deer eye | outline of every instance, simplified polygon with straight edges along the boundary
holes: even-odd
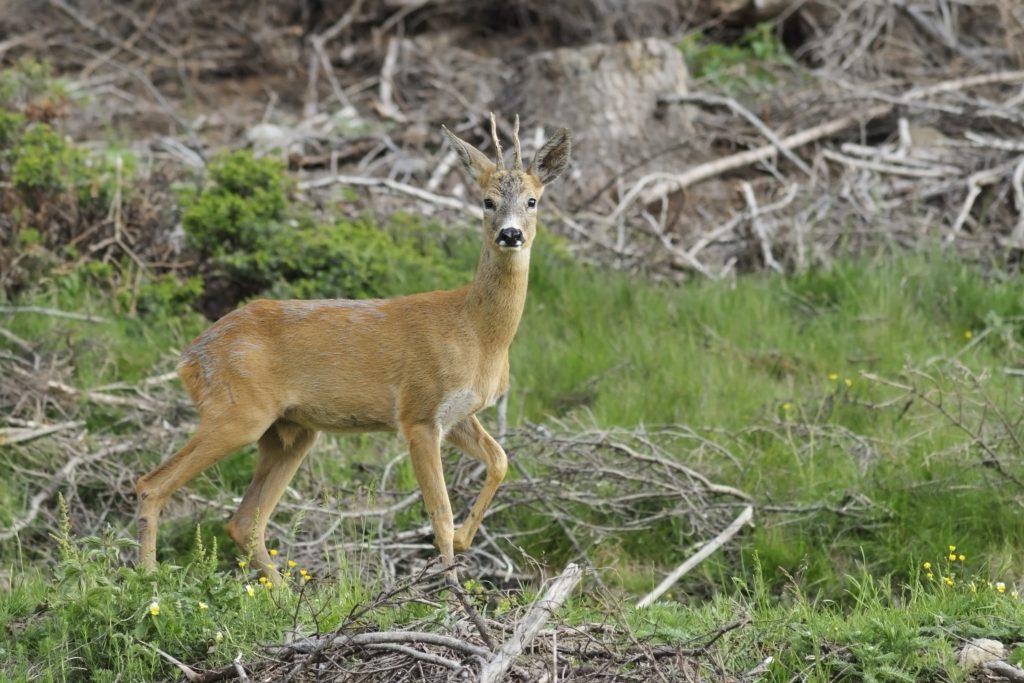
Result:
[[[527,204],[529,208],[535,208],[536,206],[536,199],[534,198],[529,198]]]
[[[485,210],[495,210],[495,204],[493,200],[489,198],[485,198],[483,204]]]

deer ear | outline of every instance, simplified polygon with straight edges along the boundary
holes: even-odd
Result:
[[[566,128],[560,128],[552,137],[537,153],[529,168],[528,172],[534,175],[545,185],[553,181],[563,173],[568,166],[570,160],[571,146],[571,131]]]
[[[479,186],[483,186],[483,177],[493,171],[497,167],[485,155],[476,148],[453,134],[446,126],[442,125],[442,130],[453,150],[457,153],[462,167],[468,178]]]

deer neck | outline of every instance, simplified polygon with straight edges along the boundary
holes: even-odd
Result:
[[[506,349],[510,346],[519,325],[525,304],[528,282],[530,251],[524,250],[519,252],[497,254],[486,245],[482,249],[477,271],[468,291],[467,310],[471,322],[484,346],[493,349]]]

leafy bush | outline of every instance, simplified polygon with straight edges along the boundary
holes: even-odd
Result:
[[[793,64],[784,46],[776,34],[773,25],[769,23],[761,23],[733,44],[728,44],[711,41],[701,32],[692,33],[684,37],[679,46],[693,77],[697,79],[706,79],[719,86],[729,90],[744,85],[758,85],[773,84],[776,79],[770,67]]]
[[[182,221],[188,242],[209,262],[208,276],[227,276],[240,285],[242,297],[260,293],[280,298],[355,297],[391,296],[421,288],[449,286],[465,276],[447,266],[447,258],[435,240],[440,232],[400,217],[396,222],[400,237],[382,229],[370,219],[343,219],[330,224],[318,223],[289,205],[287,195],[290,184],[283,166],[274,159],[256,159],[247,151],[227,154],[211,163],[208,185],[183,197],[184,211]]]
[[[22,110],[28,108],[31,104],[43,102],[60,104],[67,98],[63,84],[53,78],[49,64],[29,58],[23,58],[12,68],[0,71],[0,109],[9,110]]]

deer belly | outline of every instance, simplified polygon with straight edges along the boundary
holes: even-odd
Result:
[[[296,406],[285,411],[284,418],[311,429],[340,433],[348,432],[391,431],[395,429],[393,422],[383,415],[376,415],[374,411],[356,410],[341,410],[312,406]]]

